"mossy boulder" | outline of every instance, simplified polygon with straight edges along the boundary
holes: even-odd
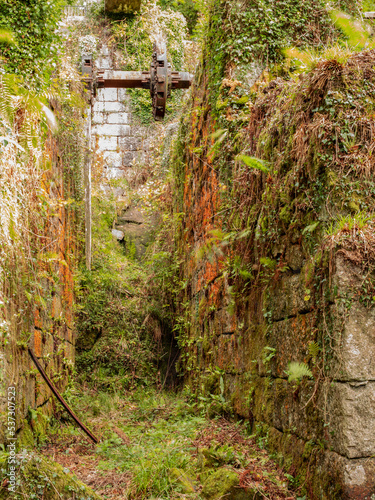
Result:
[[[227,500],[251,500],[255,498],[256,492],[246,491],[239,486],[239,476],[235,471],[224,468],[220,468],[215,470],[207,476],[203,484],[202,496],[208,500],[217,500],[224,497]]]
[[[12,499],[37,498],[43,498],[45,500],[70,500],[74,498],[77,500],[101,500],[102,498],[71,474],[68,469],[65,469],[60,465],[41,457],[34,453],[23,452],[17,455],[16,474],[16,482],[15,491],[11,491],[11,484],[4,484],[6,482],[7,464],[6,458],[2,459],[0,465],[0,483],[5,485],[0,487],[0,500]]]
[[[179,483],[181,489],[183,493],[194,493],[196,490],[196,486],[194,482],[183,470],[175,468],[173,468],[170,474],[172,479],[178,483]]]

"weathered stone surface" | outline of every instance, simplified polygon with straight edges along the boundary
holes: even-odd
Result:
[[[97,139],[97,144],[99,151],[116,151],[118,147],[118,144],[117,137],[107,137],[99,136]]]
[[[141,0],[105,0],[105,9],[110,12],[119,13],[123,12],[124,13],[129,13],[134,12],[139,10],[141,5]]]
[[[250,500],[255,498],[255,494],[244,490],[239,487],[239,477],[237,473],[231,470],[222,468],[214,471],[210,474],[208,476],[203,485],[202,496],[208,500],[216,500],[220,498],[224,498],[230,500]]]
[[[291,317],[303,313],[309,312],[312,308],[313,302],[311,295],[307,294],[305,286],[301,275],[293,275],[291,276],[283,276],[273,289],[270,289],[268,298],[266,304],[266,308],[272,312],[272,321],[277,321]]]
[[[137,207],[131,207],[124,211],[123,211],[122,215],[117,220],[118,224],[124,224],[128,223],[133,224],[141,224],[145,223],[147,219],[145,214],[143,210],[141,208]]]
[[[375,459],[348,459],[334,452],[322,450],[316,443],[304,441],[288,433],[283,433],[271,426],[268,430],[268,441],[270,449],[278,452],[276,459],[281,466],[288,467],[292,463],[298,467],[301,479],[305,484],[310,498],[318,498],[322,500],[347,500],[351,499],[368,500],[375,494],[373,482],[375,471]]]
[[[99,112],[111,113],[112,112],[118,113],[127,112],[127,110],[126,106],[122,103],[118,101],[112,101],[96,100],[93,105],[93,111],[94,113]]]
[[[96,67],[100,70],[104,70],[111,69],[112,67],[112,65],[110,57],[106,56],[102,56],[98,58],[96,62]]]
[[[123,153],[122,160],[122,162],[123,166],[128,167],[132,166],[134,162],[137,157],[137,155],[135,152],[131,151]]]
[[[349,458],[356,458],[369,457],[375,455],[375,382],[366,382],[361,385],[346,383],[335,383],[330,393],[329,402],[330,428],[335,430],[331,440],[335,451]]]
[[[126,171],[125,173],[124,169],[115,167],[107,167],[106,171],[106,175],[108,179],[121,179],[126,178]]]
[[[120,137],[119,140],[119,147],[122,149],[129,151],[137,151],[141,149],[142,145],[142,139],[138,137]]]
[[[104,113],[103,113],[99,111],[95,111],[92,115],[92,124],[102,124],[104,123],[104,119],[105,117]],[[100,104],[102,104],[101,102]]]
[[[313,404],[307,404],[313,393],[314,385],[313,381],[307,381],[297,387],[286,380],[282,379],[274,379],[267,377],[259,377],[253,376],[252,381],[254,391],[252,397],[250,408],[253,416],[256,421],[263,422],[283,432],[290,432],[301,439],[306,441],[319,439],[319,435],[322,433],[323,427],[322,402],[318,400]]]
[[[112,229],[112,236],[113,236],[118,240],[120,241],[124,239],[124,233],[121,231],[114,229]]]
[[[107,121],[107,123],[114,124],[129,124],[129,115],[126,113],[114,113],[116,112],[108,114]]]
[[[103,154],[103,158],[108,166],[115,167],[121,167],[122,165],[122,157],[121,153],[114,152],[110,151],[105,151]]]
[[[97,101],[118,101],[118,93],[116,88],[99,88],[97,91],[97,98],[96,96]]]
[[[355,380],[360,381],[375,380],[375,307],[369,309],[360,303],[356,302],[352,304],[349,310],[345,310],[337,301],[330,309],[337,341],[335,356],[336,361],[331,368],[331,372],[333,376],[341,380]]]
[[[265,365],[263,361],[263,357],[261,352],[258,359],[259,365],[259,374],[265,376],[271,373],[275,377],[287,378],[286,371],[290,362],[308,362],[310,358],[309,351],[309,342],[316,342],[316,315],[313,313],[309,313],[273,323],[268,332],[267,346],[275,349],[275,356]]]
[[[289,267],[294,271],[299,271],[302,269],[304,262],[304,255],[302,249],[300,245],[293,245],[286,248],[286,261]]]
[[[365,278],[359,268],[338,255],[336,259],[336,271],[333,281],[336,292],[336,298],[330,309],[330,317],[333,324],[332,328],[335,333],[335,361],[330,368],[332,376],[341,380],[353,380],[362,381],[375,380],[375,306],[368,307],[356,300],[350,299],[354,295],[362,293],[362,283]]]
[[[130,126],[128,125],[102,124],[104,125],[96,125],[92,127],[92,132],[94,135],[107,136],[123,136],[130,135]]]
[[[123,88],[119,88],[118,91],[118,98],[120,102],[122,102],[129,110],[129,95],[127,94],[127,90]]]

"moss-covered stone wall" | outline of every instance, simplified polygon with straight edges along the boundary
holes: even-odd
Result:
[[[44,143],[43,160],[42,166],[30,159],[30,174],[38,172],[27,199],[20,202],[24,208],[23,216],[27,223],[28,240],[19,241],[15,232],[13,244],[7,249],[8,257],[2,259],[1,307],[0,370],[0,408],[1,414],[0,443],[7,443],[12,436],[14,414],[16,419],[15,428],[19,446],[26,442],[30,445],[29,430],[34,430],[36,437],[42,432],[53,409],[54,397],[30,358],[27,348],[31,348],[56,386],[61,392],[65,389],[73,370],[75,354],[75,342],[73,326],[74,272],[82,250],[82,198],[83,192],[82,173],[85,143],[83,128],[85,102],[78,94],[74,94],[75,109],[64,102],[53,101],[55,115],[59,122],[59,130],[47,137]]]
[[[279,65],[281,45],[299,41],[308,45],[317,34],[326,40],[335,35],[323,15],[316,22],[319,4],[296,2],[280,8],[294,9],[296,31],[284,29],[266,55],[262,52],[263,34],[271,29],[267,21],[260,26],[243,21],[265,4],[244,1],[236,15],[227,1],[217,1],[212,10],[207,44],[186,115],[182,121],[174,155],[176,212],[184,213],[178,244],[182,259],[180,326],[181,365],[187,383],[198,393],[226,396],[239,416],[245,418],[291,472],[308,498],[369,498],[375,493],[374,470],[374,439],[375,381],[372,360],[375,350],[373,220],[375,195],[373,149],[375,93],[374,51],[349,56],[339,52],[332,59],[318,63],[295,79],[287,76]],[[307,32],[301,22],[312,27]]]

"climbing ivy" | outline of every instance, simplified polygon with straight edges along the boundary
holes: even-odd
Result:
[[[197,0],[158,0],[162,8],[169,8],[175,11],[180,12],[183,14],[187,22],[189,33],[193,33],[195,27],[197,23],[199,11],[199,8]]]
[[[16,45],[8,46],[0,45],[0,57],[4,58],[5,62],[4,66],[6,71],[23,76],[41,86],[43,80],[49,77],[57,64],[57,56],[60,36],[57,31],[57,24],[61,16],[62,10],[66,4],[67,0],[2,0],[0,7],[0,27],[11,29]]]

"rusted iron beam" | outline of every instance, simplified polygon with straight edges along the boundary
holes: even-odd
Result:
[[[31,349],[29,347],[28,352],[39,372],[55,396],[63,406],[69,414],[79,426],[96,445],[99,441],[83,423],[79,419],[74,413],[60,394],[55,386],[46,373]]]
[[[97,84],[99,88],[135,88],[150,89],[151,74],[147,71],[123,71],[107,70],[98,73]],[[171,89],[188,89],[191,84],[193,76],[189,73],[185,72],[171,72]]]
[[[122,71],[106,70],[98,73],[97,84],[99,88],[137,88],[150,89],[150,72],[132,71]]]

